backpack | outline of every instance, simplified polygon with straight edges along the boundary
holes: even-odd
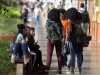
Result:
[[[78,24],[72,24],[72,39],[73,43],[83,43],[84,41],[84,37],[85,31],[83,27],[84,26],[82,26]]]
[[[10,45],[10,52],[13,53],[14,42],[13,41]]]
[[[91,36],[87,36],[87,34],[84,34],[84,38],[83,47],[88,47],[89,43],[90,40],[91,42],[92,37]]]
[[[89,21],[89,15],[87,11],[83,12],[85,13],[81,13],[82,17],[82,23],[88,23]]]

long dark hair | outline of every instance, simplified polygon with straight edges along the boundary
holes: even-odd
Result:
[[[64,18],[68,20],[69,18],[72,22],[76,22],[74,21],[79,20],[79,14],[77,9],[72,7],[72,8],[69,9],[65,12],[64,17]]]
[[[53,20],[51,21],[59,22],[60,20],[60,12],[56,9],[52,9],[48,14],[48,19]]]
[[[17,25],[18,31],[18,35],[19,33],[23,34],[23,29],[25,29],[26,28],[24,24],[19,24]]]
[[[23,29],[25,29],[26,28],[24,24],[19,24],[17,25],[18,31],[18,32],[15,36],[13,40],[14,44],[16,40],[18,34],[21,33],[23,36],[24,34],[23,33]]]
[[[35,39],[34,39],[33,35],[30,34],[31,29],[32,30],[36,30],[32,27],[31,27],[28,34],[28,40],[27,44],[29,45],[30,44],[34,44],[35,43]]]

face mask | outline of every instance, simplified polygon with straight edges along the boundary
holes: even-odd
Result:
[[[53,6],[52,4],[51,7]]]

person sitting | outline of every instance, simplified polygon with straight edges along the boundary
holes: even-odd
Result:
[[[24,57],[24,64],[27,64],[29,56],[29,54],[26,42],[25,39],[26,34],[27,36],[26,29],[26,28],[24,24],[19,24],[17,25],[18,29],[18,33],[15,38],[14,49],[13,54],[11,58],[11,62],[14,63],[15,63],[16,55],[17,57],[17,59],[23,59],[23,55]]]
[[[31,52],[35,52],[37,54],[37,58],[36,59],[35,64],[37,68],[39,67],[40,68],[44,68],[46,66],[43,65],[42,58],[42,52],[39,50],[40,46],[36,44],[39,42],[35,42],[34,35],[35,37],[35,29],[34,28],[30,28],[29,33],[27,37],[28,41],[27,39],[27,44],[30,49]],[[33,63],[34,59],[32,56],[32,61]],[[39,66],[38,67],[38,65],[39,65]]]

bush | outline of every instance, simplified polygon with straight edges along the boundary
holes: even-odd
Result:
[[[16,69],[16,65],[11,63],[11,58],[9,57],[10,55],[10,46],[9,46],[11,42],[12,41],[2,41],[4,42],[0,41],[0,75],[9,75],[7,74],[13,72],[11,71]]]
[[[8,7],[9,13],[10,18],[20,18],[21,16],[20,12],[21,10],[19,8],[15,7],[11,8],[13,7]]]
[[[9,34],[16,34],[18,32],[17,28],[17,24],[20,24],[21,23],[21,19],[11,18],[0,18],[0,35]]]
[[[14,7],[8,7],[2,6],[2,8],[0,10],[0,17],[9,18],[20,18],[21,17],[20,10],[21,12],[20,8]]]

